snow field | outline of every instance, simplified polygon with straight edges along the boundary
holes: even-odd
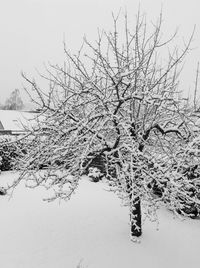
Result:
[[[26,188],[22,185],[19,186],[11,199],[5,196],[0,196],[1,226],[0,260],[2,268],[76,268],[80,262],[80,267],[95,268],[152,268],[195,268],[199,266],[200,260],[199,250],[200,246],[200,220],[183,220],[175,219],[171,213],[163,209],[159,211],[160,225],[159,231],[156,231],[156,225],[150,222],[146,222],[143,228],[143,236],[140,244],[131,243],[129,236],[128,213],[128,207],[121,207],[121,202],[114,193],[106,191],[107,187],[104,183],[92,183],[86,177],[80,182],[80,186],[76,193],[69,202],[53,202],[49,203],[42,201],[42,198],[47,197],[48,193],[42,188],[31,190]],[[0,174],[0,186],[4,185],[16,175],[9,172]]]

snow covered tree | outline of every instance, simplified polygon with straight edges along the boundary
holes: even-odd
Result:
[[[127,15],[122,16],[124,31],[119,25],[120,16],[113,16],[114,30],[109,32],[99,30],[97,41],[93,44],[85,38],[83,45],[78,53],[74,56],[64,45],[65,59],[65,66],[51,65],[47,68],[47,75],[40,76],[48,82],[48,89],[41,88],[37,82],[22,74],[25,79],[31,87],[31,91],[27,88],[31,98],[38,108],[37,123],[30,131],[25,143],[26,147],[24,156],[17,160],[16,168],[21,171],[21,175],[12,187],[16,186],[21,180],[26,180],[29,187],[35,187],[41,185],[55,190],[49,200],[54,200],[58,198],[69,199],[76,189],[81,177],[86,171],[95,157],[100,155],[105,162],[105,176],[120,194],[125,203],[130,206],[131,237],[137,237],[142,234],[141,213],[141,206],[146,216],[155,216],[157,208],[162,204],[169,206],[175,212],[182,209],[184,203],[197,203],[196,197],[192,196],[185,185],[190,186],[192,182],[182,168],[183,161],[181,150],[185,150],[192,132],[194,123],[190,118],[180,97],[180,92],[178,88],[179,76],[183,61],[189,50],[192,38],[180,48],[173,47],[175,34],[168,40],[163,40],[161,27],[162,23],[162,13],[156,24],[147,25],[146,18],[138,12],[134,28],[130,30]],[[155,189],[160,190],[159,194],[155,195]]]
[[[3,105],[3,109],[8,110],[20,110],[22,109],[24,105],[23,106],[23,102],[21,98],[19,89],[15,89],[14,92],[13,90],[10,96],[6,101],[4,107]]]

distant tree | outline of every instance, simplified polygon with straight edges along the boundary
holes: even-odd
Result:
[[[191,182],[181,167],[183,161],[180,154],[176,157],[178,153],[186,147],[188,141],[192,136],[194,123],[190,118],[188,111],[180,98],[178,86],[179,72],[182,66],[182,62],[188,52],[192,38],[179,51],[177,47],[170,50],[170,42],[174,42],[175,34],[169,41],[162,41],[162,15],[150,31],[146,23],[146,17],[138,14],[133,31],[129,30],[127,15],[124,16],[124,31],[121,35],[118,26],[119,17],[113,17],[114,28],[112,32],[101,31],[94,45],[85,39],[83,47],[77,55],[73,55],[65,48],[66,63],[64,67],[56,65],[49,68],[46,75],[41,76],[48,81],[48,90],[41,89],[37,83],[24,75],[25,80],[31,85],[31,91],[37,94],[33,96],[30,92],[33,102],[38,106],[41,116],[37,126],[30,130],[30,135],[26,142],[26,153],[22,159],[18,159],[16,167],[22,171],[20,176],[11,187],[15,187],[21,180],[27,180],[32,188],[41,185],[54,189],[54,195],[48,200],[53,200],[57,198],[69,199],[76,189],[81,176],[88,168],[91,162],[97,155],[101,155],[105,162],[106,176],[117,189],[125,203],[130,206],[130,215],[131,235],[134,239],[142,234],[141,207],[142,203],[148,217],[154,216],[158,207],[162,204],[169,206],[171,210],[176,211],[182,208],[184,203],[198,202],[183,185],[191,186]],[[154,194],[155,184],[162,191],[158,198]],[[45,171],[40,171],[42,164],[46,167]],[[184,159],[186,160],[186,154],[185,150]]]
[[[10,96],[6,101],[4,106],[3,104],[3,109],[8,110],[20,110],[22,109],[24,105],[20,95],[20,93],[19,89],[15,89],[11,94]]]

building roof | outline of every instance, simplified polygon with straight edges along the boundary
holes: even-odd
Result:
[[[22,111],[4,110],[0,110],[0,131],[1,133],[6,132],[11,132],[10,134],[12,134],[12,132],[21,132],[24,131],[24,127],[32,126],[34,122],[34,119],[36,114],[32,112]]]

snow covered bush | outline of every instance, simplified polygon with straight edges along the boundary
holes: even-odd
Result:
[[[155,218],[157,208],[161,205],[165,205],[175,212],[182,209],[183,204],[198,203],[198,199],[190,194],[187,187],[193,184],[182,167],[187,160],[188,153],[182,154],[181,150],[191,145],[190,138],[193,133],[195,122],[191,120],[188,112],[181,99],[178,87],[178,79],[183,60],[188,52],[192,38],[179,50],[173,45],[174,36],[168,40],[163,40],[161,31],[162,15],[158,19],[157,23],[149,28],[146,22],[146,17],[138,13],[134,29],[129,29],[127,14],[123,17],[124,21],[124,32],[119,26],[120,16],[113,18],[114,30],[109,32],[103,31],[98,33],[98,38],[94,44],[84,38],[84,45],[75,56],[64,47],[66,61],[64,66],[50,65],[46,75],[40,76],[48,81],[48,89],[40,88],[36,81],[22,75],[31,87],[30,96],[41,112],[42,119],[30,131],[30,136],[24,143],[26,152],[22,158],[17,159],[16,167],[21,170],[21,175],[11,188],[16,186],[21,180],[26,180],[33,187],[41,185],[54,189],[54,195],[49,200],[60,198],[68,200],[75,191],[81,177],[89,168],[93,160],[100,155],[105,159],[105,173],[108,179],[117,187],[117,191],[126,205],[130,206],[130,214],[131,236],[136,238],[142,234],[141,203],[144,209],[143,213],[148,217]],[[161,190],[162,194],[156,197],[154,193],[155,183]],[[46,171],[39,172],[40,168],[44,163]],[[199,154],[195,159],[199,166]]]
[[[175,160],[173,169],[178,170],[178,172],[183,175],[178,179],[181,181],[181,186],[187,193],[190,197],[189,201],[180,193],[177,195],[182,202],[182,206],[179,211],[182,215],[188,215],[192,218],[194,218],[200,214],[200,170],[200,135],[199,130],[197,133],[193,133],[193,136],[189,138],[185,144],[184,143],[178,148],[174,155]]]
[[[18,149],[20,146],[15,143],[13,138],[9,137],[1,137],[0,142],[0,170],[3,171],[7,171],[12,169],[13,168],[13,164],[14,160],[18,155]]]

